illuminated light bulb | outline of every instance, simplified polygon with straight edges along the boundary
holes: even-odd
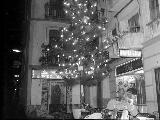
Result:
[[[56,57],[61,57],[59,55]]]
[[[96,37],[96,35],[92,36],[95,37]]]
[[[88,25],[91,25],[91,23],[88,23]]]
[[[107,23],[108,21],[106,18],[105,22]]]
[[[65,12],[66,13],[68,13],[67,9]]]
[[[97,3],[94,3],[94,7],[98,6],[97,5]]]
[[[94,14],[94,12],[91,12],[91,14]]]
[[[61,35],[61,38],[65,37],[63,36],[65,35]]]
[[[106,62],[110,61],[108,60],[104,61]],[[106,65],[106,64],[105,63],[105,65]]]
[[[102,28],[102,30],[106,30],[106,28]]]
[[[87,9],[85,9],[84,11],[86,14],[87,10]]]
[[[103,27],[99,26],[97,27],[100,29]]]
[[[89,38],[86,38],[86,41],[89,41]]]
[[[16,91],[18,89],[15,88],[14,90]]]
[[[81,4],[81,3],[77,5],[79,6],[83,5]]]
[[[64,54],[63,55],[64,57]]]
[[[77,23],[74,24],[77,25]]]
[[[65,64],[62,64],[62,66],[65,66]]]
[[[70,6],[70,3],[66,3],[67,6]]]
[[[75,16],[73,16],[72,19],[75,19]]]
[[[51,49],[47,48],[47,52],[48,51]]]
[[[105,74],[106,73],[102,73],[103,77]]]
[[[82,34],[83,35],[87,32],[83,31]]]
[[[55,45],[55,48],[59,47],[57,46],[59,45]]]
[[[81,59],[84,59],[84,56],[81,56]]]
[[[19,81],[18,79],[17,82]]]
[[[84,26],[79,27],[82,29],[83,29]]]

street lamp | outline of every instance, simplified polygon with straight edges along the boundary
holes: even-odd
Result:
[[[20,53],[21,51],[17,49],[12,49],[13,52]]]

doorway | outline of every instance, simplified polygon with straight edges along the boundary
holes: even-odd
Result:
[[[66,88],[64,82],[65,81],[59,80],[57,81],[55,80],[51,81],[50,82],[50,91],[49,95],[50,93],[49,97],[50,96],[49,100],[50,98],[49,107],[49,113],[60,112],[66,111]]]

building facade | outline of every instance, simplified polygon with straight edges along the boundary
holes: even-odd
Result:
[[[142,86],[143,92],[139,96],[137,100],[139,102],[139,106],[144,106],[143,111],[147,108],[147,112],[152,113],[160,108],[159,93],[160,77],[159,79],[160,69],[160,46],[160,38],[159,13],[160,9],[159,6],[160,0],[98,0],[97,11],[98,9],[98,15],[100,19],[106,17],[108,22],[106,25],[106,30],[103,35],[99,39],[99,49],[108,50],[110,58],[108,61],[108,63],[111,69],[110,75],[105,78],[101,83],[101,87],[95,86],[85,88],[86,103],[90,104],[95,107],[98,107],[98,102],[102,102],[100,106],[106,107],[109,100],[117,96],[117,92],[119,88],[119,83],[122,83],[121,87],[127,88],[132,85],[137,89],[141,89]],[[51,42],[60,40],[60,36],[59,32],[61,28],[69,26],[68,18],[66,18],[63,10],[58,8],[63,6],[63,0],[31,0],[31,16],[29,22],[30,29],[29,32],[29,39],[27,83],[27,106],[29,106],[33,109],[38,106],[40,110],[43,102],[44,109],[51,113],[50,105],[52,102],[52,91],[57,84],[58,84],[62,92],[61,97],[64,99],[60,101],[63,104],[74,104],[75,108],[79,108],[80,102],[80,90],[82,90],[79,85],[71,88],[64,87],[64,82],[62,78],[56,74],[56,67],[52,67],[44,69],[41,66],[39,59],[41,56],[42,47],[40,46],[43,44],[47,45]],[[98,93],[98,89],[101,89],[101,97]],[[70,111],[70,106],[67,106],[67,110]],[[69,91],[70,95],[66,95],[67,91]],[[108,44],[109,41],[113,44]],[[73,96],[70,98],[67,96]],[[101,100],[97,99],[100,98]]]
[[[27,108],[27,114],[31,115],[32,111],[36,111],[38,113],[36,114],[41,114],[45,112],[47,112],[50,114],[57,111],[53,111],[58,109],[58,107],[55,108],[52,104],[55,99],[54,98],[56,97],[53,97],[54,89],[58,85],[61,91],[60,100],[56,100],[61,103],[56,103],[62,105],[61,108],[65,107],[65,109],[68,113],[72,112],[72,109],[79,109],[80,107],[80,94],[84,94],[83,88],[80,84],[69,87],[65,86],[64,81],[61,76],[59,76],[56,72],[58,66],[52,67],[42,67],[40,62],[39,59],[42,55],[42,44],[47,45],[51,43],[56,45],[56,44],[60,39],[60,31],[61,29],[70,25],[70,21],[69,20],[65,15],[65,14],[63,10],[58,8],[63,8],[63,0],[32,0],[31,3],[29,25],[29,38],[28,49],[27,84],[27,102],[26,100]],[[97,86],[90,86],[92,87],[88,87],[84,88],[86,92],[85,95],[86,97],[85,102],[89,104],[94,107],[97,107]],[[106,2],[102,0],[101,1],[102,3],[99,7],[98,5],[99,13],[99,17],[101,17],[102,13],[106,16],[103,9],[99,8],[103,6],[104,10],[105,9]],[[107,95],[103,92],[105,98],[109,98],[108,94],[110,93],[107,90]],[[106,85],[107,80],[103,82],[106,84],[103,88],[109,87],[107,83]]]
[[[159,10],[160,12],[159,6],[160,0],[145,0],[147,1],[141,0],[122,0],[120,1],[116,1],[113,5],[113,7],[108,11],[112,12],[109,18],[110,19],[108,27],[106,32],[107,34],[103,39],[102,43],[103,45],[103,49],[107,49],[109,51],[111,60],[110,59],[109,63],[112,69],[110,76],[109,82],[110,86],[110,97],[112,98],[116,96],[117,82],[126,78],[123,76],[131,76],[125,79],[132,79],[133,75],[137,82],[138,81],[144,81],[143,90],[143,94],[147,94],[143,97],[147,100],[143,100],[142,104],[146,104],[146,107],[143,108],[143,113],[147,108],[147,112],[152,113],[159,110],[159,105],[159,76],[158,78],[159,72],[159,42],[160,41],[159,34]],[[115,41],[111,46],[107,46],[107,39],[111,39]],[[139,84],[141,83],[136,83]],[[138,85],[137,88],[138,90]]]
[[[52,104],[55,99],[53,99],[53,96],[55,87],[59,87],[61,92],[60,99],[62,101],[57,101],[61,103],[56,103],[62,105],[66,104],[67,99],[66,96],[66,92],[67,88],[64,86],[64,82],[62,78],[56,74],[56,70],[57,68],[55,64],[55,67],[47,68],[42,67],[40,62],[39,61],[39,60],[42,55],[42,44],[47,45],[51,42],[53,43],[51,44],[56,44],[60,39],[60,29],[69,25],[69,22],[65,15],[63,9],[59,9],[59,7],[63,7],[63,0],[32,0],[31,2],[31,6],[29,24],[29,35],[28,62],[27,83],[27,114],[34,110],[45,111],[52,113],[53,112],[53,106]]]

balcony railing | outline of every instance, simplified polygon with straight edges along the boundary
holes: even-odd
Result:
[[[147,27],[147,32],[145,36],[146,36],[146,40],[147,38],[148,40],[160,34],[160,17],[159,17],[155,19],[150,22],[146,25]]]
[[[60,6],[49,4],[51,3],[46,3],[45,6],[45,18],[48,19],[55,19],[68,21],[69,19],[70,18],[66,17],[65,13],[62,7],[60,10]]]

